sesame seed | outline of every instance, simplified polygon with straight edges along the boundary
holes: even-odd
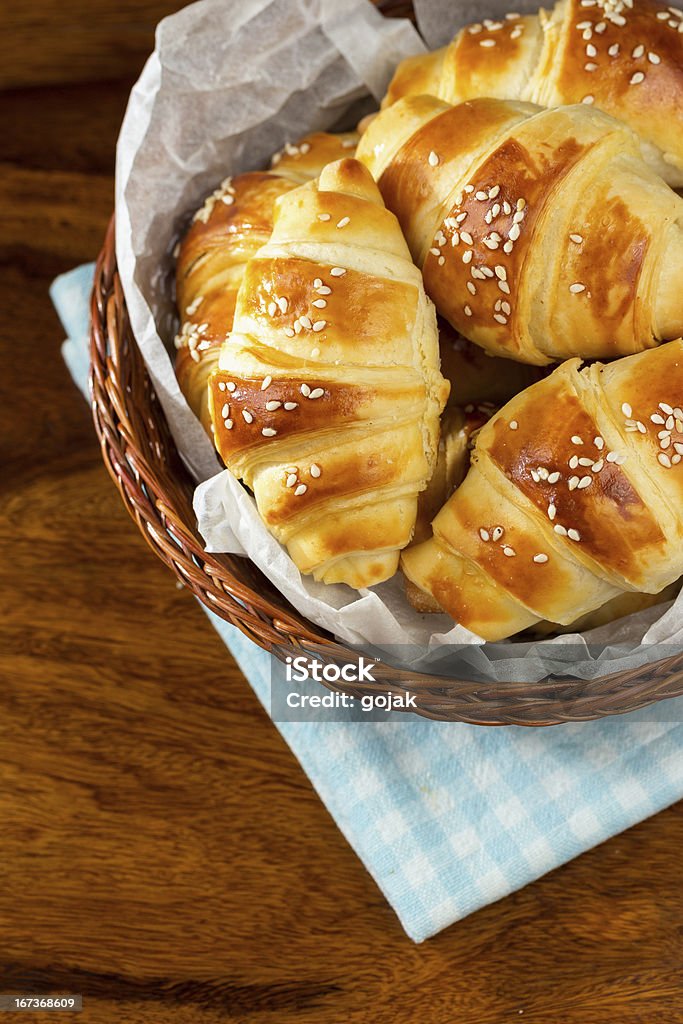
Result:
[[[583,243],[584,240],[582,235],[576,233],[572,233],[569,237],[574,243],[579,244]]]
[[[506,254],[510,254],[512,252],[513,248],[513,243],[512,241],[508,241],[504,244],[503,249]]]
[[[318,479],[321,475],[321,468],[317,464],[313,463],[310,467],[310,475],[314,478]]]
[[[227,403],[225,403],[222,408],[221,413],[221,417],[225,418],[229,417],[230,411],[230,405]]]
[[[349,223],[350,219],[347,215],[338,221],[336,227],[339,228],[343,228]]]
[[[228,391],[233,392],[234,392],[236,388],[236,384],[233,382],[228,382],[226,386],[227,386]]]
[[[548,518],[552,521],[555,519],[557,510],[554,503],[550,503],[548,506],[547,511]]]
[[[291,411],[299,406],[297,402],[288,401],[284,403],[284,409],[287,411]]]
[[[635,59],[640,59],[644,55],[645,49],[644,45],[640,44],[633,49],[631,57]]]
[[[645,78],[645,76],[643,72],[638,71],[632,75],[629,85],[635,85],[639,84],[643,82]]]
[[[509,240],[515,242],[520,236],[521,231],[519,223],[513,223],[509,231]]]
[[[593,72],[597,69],[597,65],[593,62],[587,62],[584,66],[584,70],[588,72]]]
[[[242,415],[245,421],[250,425],[253,421],[253,415],[246,409],[242,409]]]
[[[507,277],[507,272],[505,268],[501,265],[496,265],[494,269],[495,275],[502,281],[506,281]]]
[[[225,382],[221,381],[218,385],[220,391],[225,391],[226,387],[226,386]]]
[[[496,46],[496,41],[491,39],[485,39],[480,41],[480,46],[489,48]]]
[[[473,239],[470,233],[465,231],[461,231],[460,236],[463,242],[469,245],[473,245]]]
[[[621,407],[621,410],[624,415],[629,418],[632,417],[632,408],[630,404],[624,402]]]
[[[577,435],[573,435],[571,438],[571,442],[576,445],[583,445],[583,441],[581,437]]]
[[[576,476],[571,476],[568,481],[568,487],[570,491],[573,491],[578,485],[580,477]]]
[[[578,459],[578,464],[582,466],[593,466],[593,459],[589,457],[582,457]]]
[[[309,397],[311,390],[308,384],[302,382],[300,389],[301,394],[305,397]]]
[[[231,430],[233,427],[233,420],[229,418],[224,419],[224,424],[226,428],[226,429]]]
[[[329,286],[321,285],[316,290],[319,295],[327,295],[331,294],[332,290]]]
[[[277,435],[277,430],[269,427],[264,427],[261,432],[263,436],[267,437],[271,437]]]
[[[508,321],[506,317],[499,313],[495,313],[493,317],[494,320],[503,325],[507,325]]]
[[[472,315],[472,310],[470,306],[465,304],[464,308],[464,312],[466,316],[471,317]]]
[[[485,528],[481,527],[479,530],[479,535],[483,542],[488,542],[490,539],[490,534]]]
[[[534,562],[539,564],[548,563],[548,555],[544,553],[537,553],[533,558]]]
[[[516,554],[515,550],[507,545],[503,547],[503,554],[507,557],[514,557]]]
[[[337,267],[333,267],[330,271],[331,276],[335,277],[339,277],[343,276],[346,272],[346,268]]]
[[[465,264],[469,264],[473,257],[473,251],[470,249],[464,251],[462,257],[462,262]]]
[[[560,473],[557,471],[549,474],[547,479],[549,484],[553,484],[559,481],[560,477]]]
[[[670,457],[661,451],[657,456],[657,459],[660,464],[666,468],[671,468],[672,464]]]
[[[594,444],[596,448],[600,451],[604,450],[605,443],[602,437],[596,436],[594,439]]]
[[[510,288],[506,281],[498,281],[498,286],[499,290],[505,294],[510,295]]]
[[[314,400],[323,397],[324,393],[324,390],[321,386],[310,391],[310,393],[307,397],[311,400]]]
[[[278,305],[282,313],[286,314],[288,307],[288,301],[286,297],[281,297],[277,299]]]
[[[482,190],[478,190],[475,194],[475,199],[479,201],[485,201],[488,197],[486,192]]]
[[[518,428],[518,421],[514,420],[513,420],[509,422],[509,429],[513,430],[517,430]]]
[[[674,411],[672,407],[668,403],[660,402],[658,407],[667,415],[672,415]]]
[[[584,489],[588,487],[592,482],[592,477],[588,476],[583,476],[580,480],[577,486],[578,489]]]
[[[306,484],[300,483],[296,488],[294,492],[295,496],[300,496],[306,493],[307,489],[308,489]]]
[[[653,52],[648,52],[648,61],[654,65],[657,65],[661,63],[661,58],[657,54]]]
[[[509,303],[505,301],[501,301],[501,308],[504,313],[509,316],[511,313],[511,307]]]
[[[267,390],[272,382],[272,376],[268,375],[263,379],[261,386],[261,391]]]
[[[315,332],[319,332],[323,330],[327,324],[327,321],[323,320],[319,320],[312,324],[312,330]]]
[[[490,189],[488,193],[488,199],[496,199],[500,192],[500,185],[496,185]]]
[[[437,262],[439,266],[443,266],[445,263],[445,258],[444,256],[440,256]]]
[[[592,105],[594,102],[594,96],[591,94],[587,94],[582,98],[581,102],[586,105]]]
[[[597,56],[597,49],[594,44],[589,43],[585,48],[586,56],[593,58]]]
[[[466,286],[471,295],[477,295],[477,291],[475,285],[470,281],[468,281]]]
[[[270,400],[265,404],[266,411],[272,412],[280,408],[282,404],[279,400]]]
[[[562,536],[567,536],[567,531],[565,527],[560,524],[555,524],[553,528],[555,533]]]
[[[576,542],[580,542],[580,532],[573,528],[570,528],[567,532],[567,536],[572,540]]]
[[[318,220],[322,222],[326,222],[330,220],[332,216],[328,213],[323,213],[318,215]]]
[[[570,285],[569,288],[570,293],[574,294],[578,294],[585,291],[586,287],[584,284],[577,282]]]
[[[570,459],[568,464],[571,469],[576,469],[579,463],[579,458],[577,455],[573,455]]]
[[[439,156],[433,151],[429,152],[428,160],[429,164],[433,167],[435,167],[439,164],[440,160]]]
[[[313,300],[312,305],[317,308],[325,308],[327,304],[326,300],[322,298],[318,298],[320,299]]]
[[[620,48],[620,44],[616,43],[612,45],[608,48],[608,53],[611,57],[615,57],[619,54]]]
[[[284,333],[290,338],[295,336],[295,332],[291,327],[287,327],[284,329]]]
[[[303,314],[299,319],[302,326],[303,327],[310,330],[312,326],[312,323],[309,317]]]

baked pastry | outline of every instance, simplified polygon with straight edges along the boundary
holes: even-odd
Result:
[[[469,474],[433,522],[433,538],[403,553],[402,568],[408,579],[434,598],[454,619],[488,641],[510,636],[542,619],[568,625],[622,592],[658,593],[683,574],[683,339],[654,349],[604,365],[595,364],[580,371],[579,359],[568,360],[548,377],[514,398],[479,431]]]
[[[548,107],[579,103],[593,105],[624,121],[641,137],[643,156],[670,185],[683,186],[683,10],[652,0],[560,0],[550,12],[541,9],[536,17],[511,14],[501,20],[488,20],[463,28],[449,45],[435,52],[410,58],[398,67],[383,105],[388,105],[407,95],[431,94],[453,104],[481,96],[524,100]]]
[[[419,494],[417,518],[412,543],[416,544],[429,538],[432,532],[431,525],[433,519],[454,491],[463,481],[469,468],[472,440],[476,433],[496,410],[492,404],[478,403],[463,407],[451,406],[446,409],[441,419],[441,429],[436,463],[427,487]]]
[[[491,353],[538,365],[570,357],[613,358],[645,349],[683,333],[683,201],[642,161],[634,133],[614,119],[584,104],[549,110],[516,101],[477,99],[451,107],[431,96],[404,98],[378,115],[360,140],[357,153],[377,179],[386,204],[397,215],[417,265],[422,268],[427,293],[455,329]]]
[[[365,167],[351,158],[328,165],[318,179],[276,200],[271,240],[248,263],[238,296],[233,329],[221,349],[218,367],[210,376],[209,394],[217,448],[227,467],[253,491],[260,515],[269,530],[287,549],[299,569],[326,583],[343,582],[357,589],[379,583],[396,573],[400,550],[410,541],[415,524],[418,494],[425,488],[436,463],[440,416],[449,388],[440,374],[436,318],[395,218],[383,205],[379,191]]]
[[[637,613],[665,602],[675,599],[680,589],[680,582],[675,582],[658,594],[621,593],[596,610],[588,613],[571,624],[565,625],[543,621],[536,624],[529,631],[533,636],[543,638],[551,635],[572,632],[585,632],[606,625],[626,616]]]
[[[296,144],[289,144],[272,158],[271,171],[246,173],[224,180],[197,212],[179,247],[176,268],[176,293],[182,327],[174,340],[177,350],[175,368],[180,387],[190,406],[208,432],[210,428],[207,385],[210,373],[216,366],[220,347],[232,325],[236,298],[247,261],[269,239],[272,229],[272,210],[275,199],[317,175],[327,163],[354,152],[357,141],[356,133],[334,134],[320,132],[311,134]]]
[[[462,407],[484,403],[492,403],[496,408],[548,373],[548,369],[491,356],[480,347],[471,342],[456,331],[442,317],[438,317],[441,372],[450,384],[448,405]]]

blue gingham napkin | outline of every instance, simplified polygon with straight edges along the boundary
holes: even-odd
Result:
[[[277,723],[281,732],[338,825],[394,909],[408,935],[418,943],[483,906],[523,886],[584,851],[683,797],[683,702],[669,701],[652,712],[550,729],[486,728],[408,718],[400,722]],[[88,363],[87,340],[88,301],[94,267],[87,265],[59,277],[50,292],[68,335],[62,353],[76,382],[85,392]],[[270,657],[234,628],[207,611],[210,621],[232,653],[263,705],[269,709]]]

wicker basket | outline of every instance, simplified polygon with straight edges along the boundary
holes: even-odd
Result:
[[[151,548],[201,601],[220,617],[238,627],[248,638],[280,659],[305,652],[326,663],[356,661],[359,653],[346,648],[298,613],[248,558],[205,553],[192,508],[193,481],[179,456],[129,325],[125,301],[116,267],[113,219],[97,264],[91,304],[91,382],[93,415],[103,458],[125,504]],[[683,652],[645,667],[608,676],[591,682],[553,678],[536,683],[482,683],[403,671],[384,663],[376,665],[374,684],[350,684],[340,681],[329,687],[354,696],[370,693],[414,696],[416,713],[428,718],[488,725],[540,726],[588,720],[631,711],[683,693]],[[392,3],[391,13],[404,13],[407,5]]]

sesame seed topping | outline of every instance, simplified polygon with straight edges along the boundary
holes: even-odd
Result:
[[[250,425],[253,421],[253,415],[246,409],[242,409],[242,415],[245,421]]]
[[[466,286],[468,290],[472,295],[476,295],[477,291],[475,285],[470,281],[468,281]]]
[[[222,408],[221,413],[221,417],[225,418],[229,417],[230,411],[230,405],[227,403],[225,403]]]
[[[553,484],[558,482],[560,478],[560,474],[557,470],[548,475],[547,479],[548,483]]]
[[[555,524],[553,528],[555,533],[561,536],[567,536],[567,531],[565,527],[560,524]]]
[[[587,62],[584,66],[584,70],[588,72],[593,72],[598,69],[597,68],[597,64],[593,62]]]
[[[661,63],[661,58],[657,54],[653,52],[648,52],[648,60],[652,65],[657,65]]]
[[[479,201],[485,201],[488,197],[486,192],[482,190],[478,190],[475,194],[475,199]]]
[[[674,411],[672,407],[668,403],[660,402],[658,407],[665,413],[668,415],[672,415]]]
[[[330,220],[332,216],[328,213],[322,213],[318,215],[318,220],[322,222],[326,222]]]
[[[585,48],[586,56],[593,58],[597,56],[597,49],[594,44],[589,43]]]
[[[581,102],[586,105],[592,105],[594,102],[594,96],[591,94],[587,94],[582,98]]]
[[[300,483],[296,488],[294,492],[295,496],[300,496],[306,493],[307,489],[308,489],[306,484]]]
[[[305,397],[309,397],[311,390],[308,384],[302,382],[300,389],[301,394]]]
[[[272,382],[272,376],[268,375],[262,380],[261,386],[261,391],[267,390]]]
[[[479,535],[482,541],[489,542],[490,538],[489,531],[482,527],[479,530]]]
[[[572,491],[577,488],[580,478],[577,476],[571,476],[568,481],[568,490]]]
[[[311,477],[316,478],[316,479],[320,477],[322,472],[320,467],[316,463],[312,463],[310,467],[310,473]]]
[[[503,547],[503,554],[507,557],[514,557],[516,554],[515,550],[511,547],[507,545]]]
[[[227,418],[224,420],[224,424],[226,428],[226,429],[231,430],[233,427],[233,421],[231,418]]]
[[[639,84],[643,82],[645,78],[645,76],[643,72],[638,71],[632,75],[629,85],[635,85]]]
[[[286,314],[288,307],[288,301],[286,297],[281,297],[277,299],[277,303],[282,313]]]
[[[347,215],[338,221],[336,227],[339,228],[343,228],[349,223],[350,219]]]
[[[660,464],[666,468],[671,468],[672,464],[671,460],[669,456],[663,452],[657,454],[657,459]]]
[[[513,430],[517,430],[518,428],[518,422],[517,420],[513,420],[509,422],[509,429]]]
[[[464,308],[464,312],[466,316],[471,317],[472,315],[472,310],[470,306],[465,304]]]
[[[555,519],[557,510],[554,503],[549,503],[547,510],[547,514],[550,520],[552,521]]]
[[[470,233],[465,231],[461,231],[460,236],[463,242],[469,245],[473,245],[473,239]]]
[[[324,393],[324,390],[321,386],[310,391],[310,393],[307,397],[311,400],[314,400],[323,397]]]
[[[576,445],[583,445],[583,441],[581,437],[577,435],[573,435],[571,438],[571,442]]]
[[[569,288],[570,293],[574,294],[578,294],[586,290],[586,285],[581,283],[577,282],[570,285]]]
[[[644,55],[645,49],[644,45],[640,44],[633,49],[631,57],[635,59],[640,59]]]
[[[236,390],[236,384],[233,382],[228,382],[226,386],[228,390],[228,391],[233,392]]]
[[[594,444],[596,448],[600,451],[604,450],[605,443],[603,438],[597,435],[594,439]]]
[[[499,313],[495,313],[493,317],[494,320],[503,325],[507,325],[508,321],[506,317]]]
[[[265,404],[266,411],[272,412],[280,408],[282,404],[279,400],[270,400]]]
[[[225,382],[221,381],[220,381],[218,385],[220,391],[225,391],[226,387],[226,386]],[[664,422],[662,419],[662,423]]]
[[[284,330],[285,335],[291,338],[295,336],[295,330],[290,327],[286,327]]]
[[[439,165],[440,159],[437,153],[433,151],[429,152],[428,161],[431,167],[435,167]]]
[[[572,233],[569,237],[574,243],[578,244],[582,244],[584,240],[582,235],[576,233]]]
[[[312,327],[312,323],[309,317],[303,314],[299,319],[301,326],[305,328],[310,330]]]
[[[496,265],[494,269],[495,274],[498,279],[502,281],[506,281],[507,277],[507,272],[505,268],[501,265]]]
[[[548,555],[544,553],[537,553],[533,558],[534,562],[539,564],[548,563]]]
[[[620,44],[616,43],[608,47],[608,53],[611,57],[615,57],[619,54],[620,50]]]
[[[337,267],[333,267],[330,271],[331,276],[335,277],[339,277],[343,276],[346,272],[346,268]]]
[[[273,428],[269,427],[264,427],[261,432],[263,436],[267,437],[271,437],[277,435],[277,430]]]
[[[322,298],[318,298],[320,299],[313,300],[312,305],[317,308],[325,308],[327,304],[326,300]]]
[[[485,39],[480,41],[480,46],[488,48],[496,46],[496,41],[491,39]]]
[[[327,321],[323,320],[319,320],[312,324],[312,330],[315,332],[319,332],[323,330],[327,324]]]
[[[513,223],[509,231],[509,240],[513,242],[517,240],[520,237],[521,231],[519,223]]]
[[[510,288],[506,281],[501,280],[497,282],[499,290],[505,294],[510,295]]]
[[[577,469],[579,462],[579,458],[577,455],[573,455],[570,459],[568,464],[571,469]]]
[[[462,257],[462,262],[465,264],[469,264],[473,257],[473,251],[470,249],[464,251]]]
[[[288,401],[284,403],[284,409],[287,411],[291,411],[299,406],[297,402]]]
[[[567,536],[572,540],[576,542],[580,542],[580,532],[573,528],[569,528],[567,532]]]
[[[624,415],[629,418],[632,417],[632,408],[630,404],[624,402],[621,407],[621,410]]]

